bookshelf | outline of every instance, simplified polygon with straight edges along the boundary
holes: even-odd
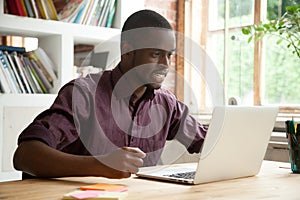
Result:
[[[48,20],[25,17],[17,16],[4,13],[4,1],[0,1],[0,35],[10,35],[32,37],[38,38],[38,46],[42,47],[57,67],[57,73],[58,79],[54,82],[54,86],[49,94],[6,94],[0,93],[0,177],[0,181],[13,180],[21,178],[21,174],[13,169],[12,162],[12,157],[17,145],[17,138],[19,134],[33,119],[40,112],[51,105],[57,94],[61,86],[73,79],[74,51],[74,45],[79,44],[86,44],[93,45],[102,51],[109,51],[108,63],[115,62],[119,57],[119,51],[116,47],[119,43],[120,28],[124,21],[131,13],[144,8],[144,0],[126,0],[126,5],[124,0],[118,0],[115,21],[112,28],[99,27],[68,23],[59,21]]]

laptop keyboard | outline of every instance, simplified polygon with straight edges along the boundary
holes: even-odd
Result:
[[[166,176],[174,178],[190,179],[193,179],[195,175],[195,171],[193,171],[191,172],[177,173],[173,174],[163,175]]]

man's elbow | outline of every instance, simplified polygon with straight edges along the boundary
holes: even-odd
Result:
[[[15,152],[13,158],[13,167],[17,170],[21,170],[21,159],[19,147],[18,147]]]
[[[20,144],[19,145],[14,153],[13,160],[13,166],[16,170],[23,171],[24,171],[24,166],[26,162],[26,158],[27,160],[29,156],[27,152],[27,148],[28,149],[32,148],[26,144],[29,142],[23,142]]]

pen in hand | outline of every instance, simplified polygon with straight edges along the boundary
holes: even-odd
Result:
[[[122,147],[108,154],[102,156],[98,156],[98,160],[105,165],[110,169],[112,174],[116,174],[115,176],[117,177],[118,175],[117,174],[121,174],[119,176],[123,177],[129,177],[131,173],[132,174],[136,174],[139,170],[139,167],[143,166],[143,160],[146,156],[146,155],[143,151],[138,148],[134,147]]]
[[[138,172],[138,167],[144,166],[143,165],[143,158],[147,157],[146,156],[146,155],[143,151],[136,147],[123,147],[122,149],[128,152],[130,154],[127,154],[128,162],[127,164],[128,170],[130,173],[134,174]],[[131,170],[132,169],[134,170]]]

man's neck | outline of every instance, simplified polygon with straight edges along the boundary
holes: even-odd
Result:
[[[134,104],[140,100],[140,99],[144,94],[146,92],[147,88],[146,86],[142,86],[138,88],[137,88],[134,93],[134,94],[136,98],[135,97],[132,103]]]

